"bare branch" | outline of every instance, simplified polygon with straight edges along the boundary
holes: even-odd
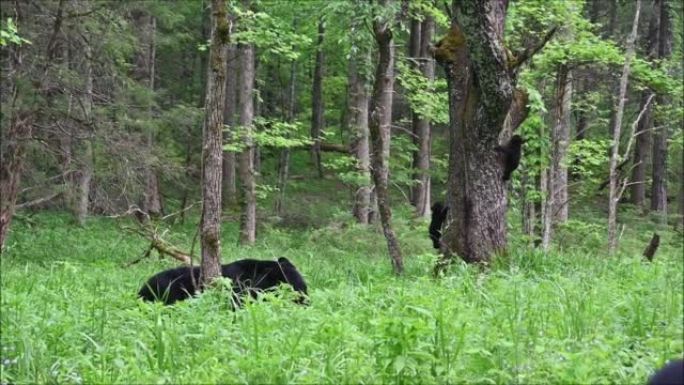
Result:
[[[512,61],[509,65],[509,70],[513,71],[523,64],[533,56],[545,46],[555,34],[558,28],[557,25],[550,30],[546,34],[540,42],[536,45],[528,47],[523,51],[516,54]]]
[[[643,106],[636,119],[632,124],[631,130],[626,150],[625,149],[625,154],[629,154],[634,141],[635,137],[643,132],[643,131],[637,134],[636,131],[638,125],[645,113],[648,109],[652,100],[655,95],[654,93],[651,93],[648,98],[646,102]]]

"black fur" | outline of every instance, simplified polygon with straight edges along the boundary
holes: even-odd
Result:
[[[519,165],[521,157],[521,147],[524,141],[520,135],[514,135],[507,144],[502,146],[498,146],[494,149],[503,155],[504,171],[503,176],[503,180],[506,181],[510,179],[512,173]]]
[[[222,265],[222,276],[232,280],[234,297],[235,301],[239,303],[239,297],[248,293],[255,299],[259,291],[274,289],[281,283],[289,284],[298,294],[297,303],[305,303],[308,293],[305,281],[294,265],[285,258],[279,258],[278,261],[266,261],[250,259],[244,259],[228,264]],[[189,298],[197,292],[193,287],[190,267],[186,266],[163,271],[153,276],[143,285],[138,294],[143,299],[147,301],[161,300],[168,305]],[[200,267],[193,267],[192,272],[195,282],[199,283]]]
[[[666,365],[655,373],[648,381],[648,385],[684,385],[684,360],[680,359],[676,359],[671,361]]]
[[[440,249],[441,228],[446,218],[449,207],[440,202],[435,202],[432,207],[431,221],[429,227],[429,235],[435,249]]]

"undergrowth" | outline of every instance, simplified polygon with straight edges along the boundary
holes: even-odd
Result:
[[[508,251],[486,268],[456,262],[443,278],[433,279],[430,275],[436,258],[426,233],[427,222],[410,218],[410,209],[398,207],[393,220],[405,254],[406,275],[393,277],[384,239],[379,228],[356,225],[344,211],[332,210],[314,226],[291,229],[265,219],[255,247],[237,246],[237,224],[227,216],[222,228],[223,263],[243,258],[273,259],[283,255],[293,262],[308,281],[312,305],[302,308],[279,296],[248,304],[242,309],[231,312],[226,292],[214,291],[171,307],[141,302],[135,294],[147,277],[176,263],[152,257],[125,268],[126,263],[138,257],[145,249],[145,241],[120,231],[114,219],[92,218],[84,228],[75,227],[66,214],[52,213],[16,220],[2,260],[1,383],[521,383],[599,383],[642,384],[655,368],[683,353],[683,265],[680,233],[666,232],[653,264],[642,261],[640,253],[651,234],[638,225],[625,231],[618,256],[606,256],[601,226],[577,225],[578,234],[563,228],[553,252],[545,254],[512,234]],[[196,225],[191,220],[172,226],[166,238],[189,250]],[[312,214],[315,203],[305,205]]]

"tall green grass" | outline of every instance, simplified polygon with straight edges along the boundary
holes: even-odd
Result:
[[[575,236],[570,231],[551,254],[531,249],[513,235],[508,252],[487,268],[456,263],[441,280],[430,276],[436,258],[426,234],[426,222],[410,219],[409,209],[400,207],[395,213],[395,224],[405,255],[407,270],[405,277],[393,277],[380,229],[355,225],[348,215],[332,209],[318,228],[287,229],[275,224],[260,228],[259,241],[255,247],[237,247],[237,225],[229,220],[223,224],[222,254],[224,263],[243,258],[290,258],[304,275],[310,287],[311,307],[300,307],[281,297],[248,304],[242,309],[231,312],[225,291],[216,290],[171,307],[141,302],[135,296],[143,281],[157,271],[174,266],[174,262],[153,257],[129,267],[122,267],[145,251],[145,241],[121,233],[112,219],[91,219],[85,228],[74,227],[66,214],[43,214],[15,222],[1,266],[1,382],[6,383],[471,383],[493,384],[602,383],[643,384],[654,368],[683,353],[683,265],[680,234],[664,233],[662,245],[653,263],[642,262],[640,252],[650,235],[638,227],[626,230],[620,255],[608,257],[591,235]],[[195,229],[191,222],[173,227],[169,239],[187,249]]]

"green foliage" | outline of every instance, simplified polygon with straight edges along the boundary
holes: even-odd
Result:
[[[286,148],[299,147],[313,144],[305,130],[303,122],[299,121],[291,122],[287,122],[259,117],[253,121],[257,129],[254,133],[254,138],[256,143],[263,146],[267,146],[279,148]]]
[[[356,187],[368,185],[370,182],[370,176],[369,174],[358,171],[356,157],[345,155],[336,154],[334,155],[325,157],[322,163],[325,169],[335,173],[335,174],[340,181],[348,185]]]
[[[612,141],[608,139],[584,139],[586,140],[573,141],[570,145],[568,151],[568,155],[565,160],[566,165],[571,173],[578,174],[582,176],[587,182],[592,181],[596,182],[599,177],[604,177],[608,159],[606,155],[610,151]]]
[[[11,43],[16,45],[31,44],[29,40],[23,38],[18,34],[18,30],[12,18],[7,18],[5,24],[0,26],[0,47],[5,46]]]
[[[415,171],[412,162],[413,162],[412,153],[417,151],[417,147],[410,137],[403,135],[397,135],[392,138],[390,146],[390,155],[389,165],[391,176],[391,183],[406,186],[411,186],[417,182],[412,178]]]
[[[292,29],[291,25],[286,24],[282,19],[274,17],[265,12],[246,10],[234,5],[231,10],[236,15],[238,30],[230,37],[236,42],[253,44],[268,53],[280,57],[290,60],[295,60],[300,56],[302,48],[306,47],[312,43],[312,39],[305,35],[296,33]]]
[[[397,79],[401,85],[406,91],[406,96],[413,111],[434,123],[443,124],[447,123],[449,119],[448,110],[448,98],[446,80],[440,79],[434,81],[430,81],[423,76],[418,69],[410,68],[404,61],[397,61]]]
[[[290,148],[306,146],[312,143],[308,136],[308,133],[304,133],[303,123],[299,121],[291,122],[287,122],[274,119],[269,119],[261,117],[257,117],[254,121],[254,126],[252,127],[251,138],[257,145],[276,148]],[[244,150],[246,141],[245,141],[248,130],[243,126],[236,125],[230,127],[226,126],[225,130],[228,130],[231,134],[232,138],[229,143],[224,145],[225,150],[236,152],[240,152]]]
[[[433,0],[415,0],[408,3],[408,12],[410,17],[422,21],[427,15],[434,19],[436,26],[444,27],[448,27],[451,22],[438,3]]]

